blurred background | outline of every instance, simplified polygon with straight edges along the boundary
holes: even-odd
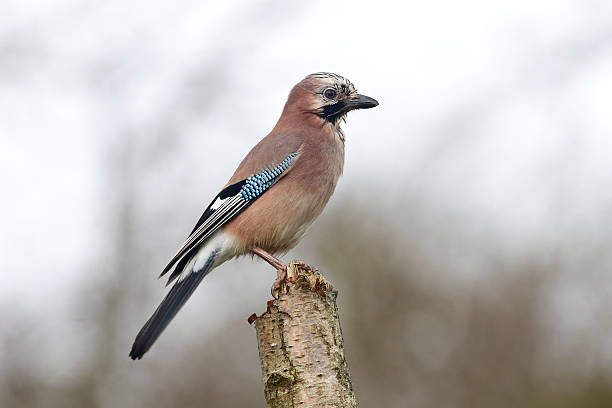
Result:
[[[355,393],[362,407],[612,407],[612,142],[612,4],[608,0],[371,2],[199,1],[147,2],[56,0],[0,1],[0,278],[0,407],[265,407],[254,328],[245,321],[252,312],[263,313],[275,273],[268,265],[247,258],[227,263],[208,277],[142,362],[127,358],[134,336],[167,291],[156,276],[192,228],[200,214],[250,148],[273,127],[292,86],[312,71],[332,71],[350,78],[361,92],[381,102],[377,109],[352,113],[348,116],[345,173],[330,204],[299,245],[284,258],[300,258],[320,268],[338,290],[341,321]]]

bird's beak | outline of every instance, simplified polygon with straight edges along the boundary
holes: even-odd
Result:
[[[345,100],[346,111],[357,109],[367,109],[372,108],[378,106],[378,102],[374,99],[370,97],[361,94],[357,94],[350,97]]]

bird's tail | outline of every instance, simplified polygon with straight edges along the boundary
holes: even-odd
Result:
[[[170,322],[189,298],[205,276],[209,273],[213,266],[219,252],[218,250],[212,252],[202,268],[190,273],[183,279],[178,280],[149,319],[142,328],[136,337],[129,355],[132,359],[140,359],[150,348]]]

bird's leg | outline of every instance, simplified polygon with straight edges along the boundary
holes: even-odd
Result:
[[[275,280],[271,289],[272,296],[277,299],[278,297],[277,293],[279,292],[282,283],[286,280],[287,276],[287,265],[266,251],[259,247],[255,246],[251,248],[251,252],[257,255],[268,263],[275,268],[278,272],[276,280]]]
[[[256,246],[251,248],[251,252],[257,255],[268,263],[276,269],[279,270],[283,269],[286,270],[287,266],[280,260],[261,248]]]

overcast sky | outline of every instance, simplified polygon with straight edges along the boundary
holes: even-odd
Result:
[[[106,230],[114,201],[111,157],[114,146],[130,138],[134,156],[150,174],[136,183],[142,203],[166,202],[164,208],[187,222],[171,228],[174,240],[187,233],[198,212],[227,180],[237,164],[253,145],[272,128],[293,85],[311,72],[332,71],[350,78],[361,92],[380,101],[379,108],[348,115],[346,171],[331,205],[346,199],[387,211],[399,211],[406,196],[419,195],[470,226],[492,232],[506,250],[519,252],[554,243],[557,235],[572,235],[566,244],[578,251],[589,251],[593,234],[609,226],[612,198],[612,166],[610,106],[612,91],[612,4],[608,1],[483,1],[375,2],[310,2],[294,6],[281,2],[122,1],[86,2],[53,0],[0,2],[0,185],[2,201],[0,245],[0,304],[40,313],[45,308],[65,308],[64,297],[85,279],[83,265],[100,261],[99,254],[108,250]],[[171,154],[149,157],[139,147],[166,125],[179,145]],[[168,215],[154,205],[141,205],[140,221]],[[206,98],[188,100],[194,88]],[[173,253],[175,248],[164,248],[160,259]],[[206,78],[219,78],[212,87]]]

